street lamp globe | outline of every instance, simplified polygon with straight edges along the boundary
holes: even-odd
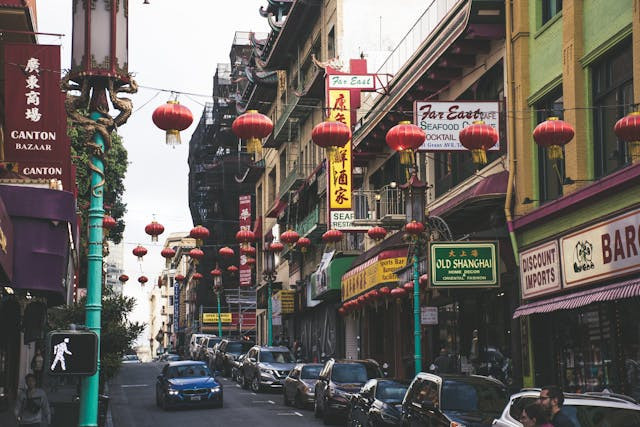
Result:
[[[266,274],[273,274],[275,271],[275,254],[272,250],[268,250],[266,251],[265,252],[265,265],[264,270]]]
[[[407,183],[401,185],[401,189],[403,190],[405,198],[405,210],[408,224],[414,221],[420,223],[424,223],[425,219],[426,193],[426,184],[420,180],[414,171]]]

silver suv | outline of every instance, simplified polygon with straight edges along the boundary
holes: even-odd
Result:
[[[284,380],[295,365],[295,360],[293,355],[287,347],[283,347],[253,346],[247,353],[243,360],[241,382],[245,388],[250,388],[255,392],[259,392],[265,389],[276,389],[282,388]]]
[[[584,427],[599,426],[617,427],[640,426],[640,406],[630,397],[619,395],[603,393],[587,393],[583,394],[565,393],[565,397],[562,411],[572,420],[576,426]],[[538,399],[541,389],[525,389],[511,396],[508,403],[499,419],[494,420],[492,426],[501,427],[523,427],[519,420],[524,408]]]

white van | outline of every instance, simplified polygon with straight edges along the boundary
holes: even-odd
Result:
[[[195,333],[191,335],[189,346],[189,355],[192,360],[197,360],[198,355],[200,350],[200,346],[205,338],[212,337],[216,337],[216,335],[208,334],[201,334]]]

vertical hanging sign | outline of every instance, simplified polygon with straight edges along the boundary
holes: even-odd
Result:
[[[250,195],[241,195],[239,198],[239,226],[240,230],[250,230],[251,228],[252,207]],[[252,269],[251,265],[247,263],[249,257],[245,254],[240,253],[239,280],[239,286],[250,286],[252,281]]]
[[[174,306],[174,331],[179,333],[180,327],[180,284],[178,281],[174,281],[174,300],[173,298]]]
[[[344,147],[338,147],[328,150],[328,198],[331,226],[333,226],[334,218],[333,211],[351,211],[352,207],[352,148],[350,139]],[[329,106],[329,119],[341,122],[351,128],[350,90],[328,90]]]

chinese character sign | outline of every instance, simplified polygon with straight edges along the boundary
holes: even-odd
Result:
[[[352,206],[352,153],[351,140],[343,147],[336,147],[328,151],[328,190],[329,206],[330,210],[350,210]],[[329,109],[330,119],[344,123],[351,129],[350,98],[350,90],[329,90]]]
[[[241,195],[239,198],[239,226],[240,230],[250,230],[251,228],[252,207],[250,195]],[[250,286],[252,279],[252,269],[251,265],[247,263],[248,259],[248,255],[242,254],[240,255],[239,278],[239,286]]]
[[[173,314],[174,320],[174,331],[177,332],[180,330],[180,284],[177,280],[174,283],[174,316]]]

